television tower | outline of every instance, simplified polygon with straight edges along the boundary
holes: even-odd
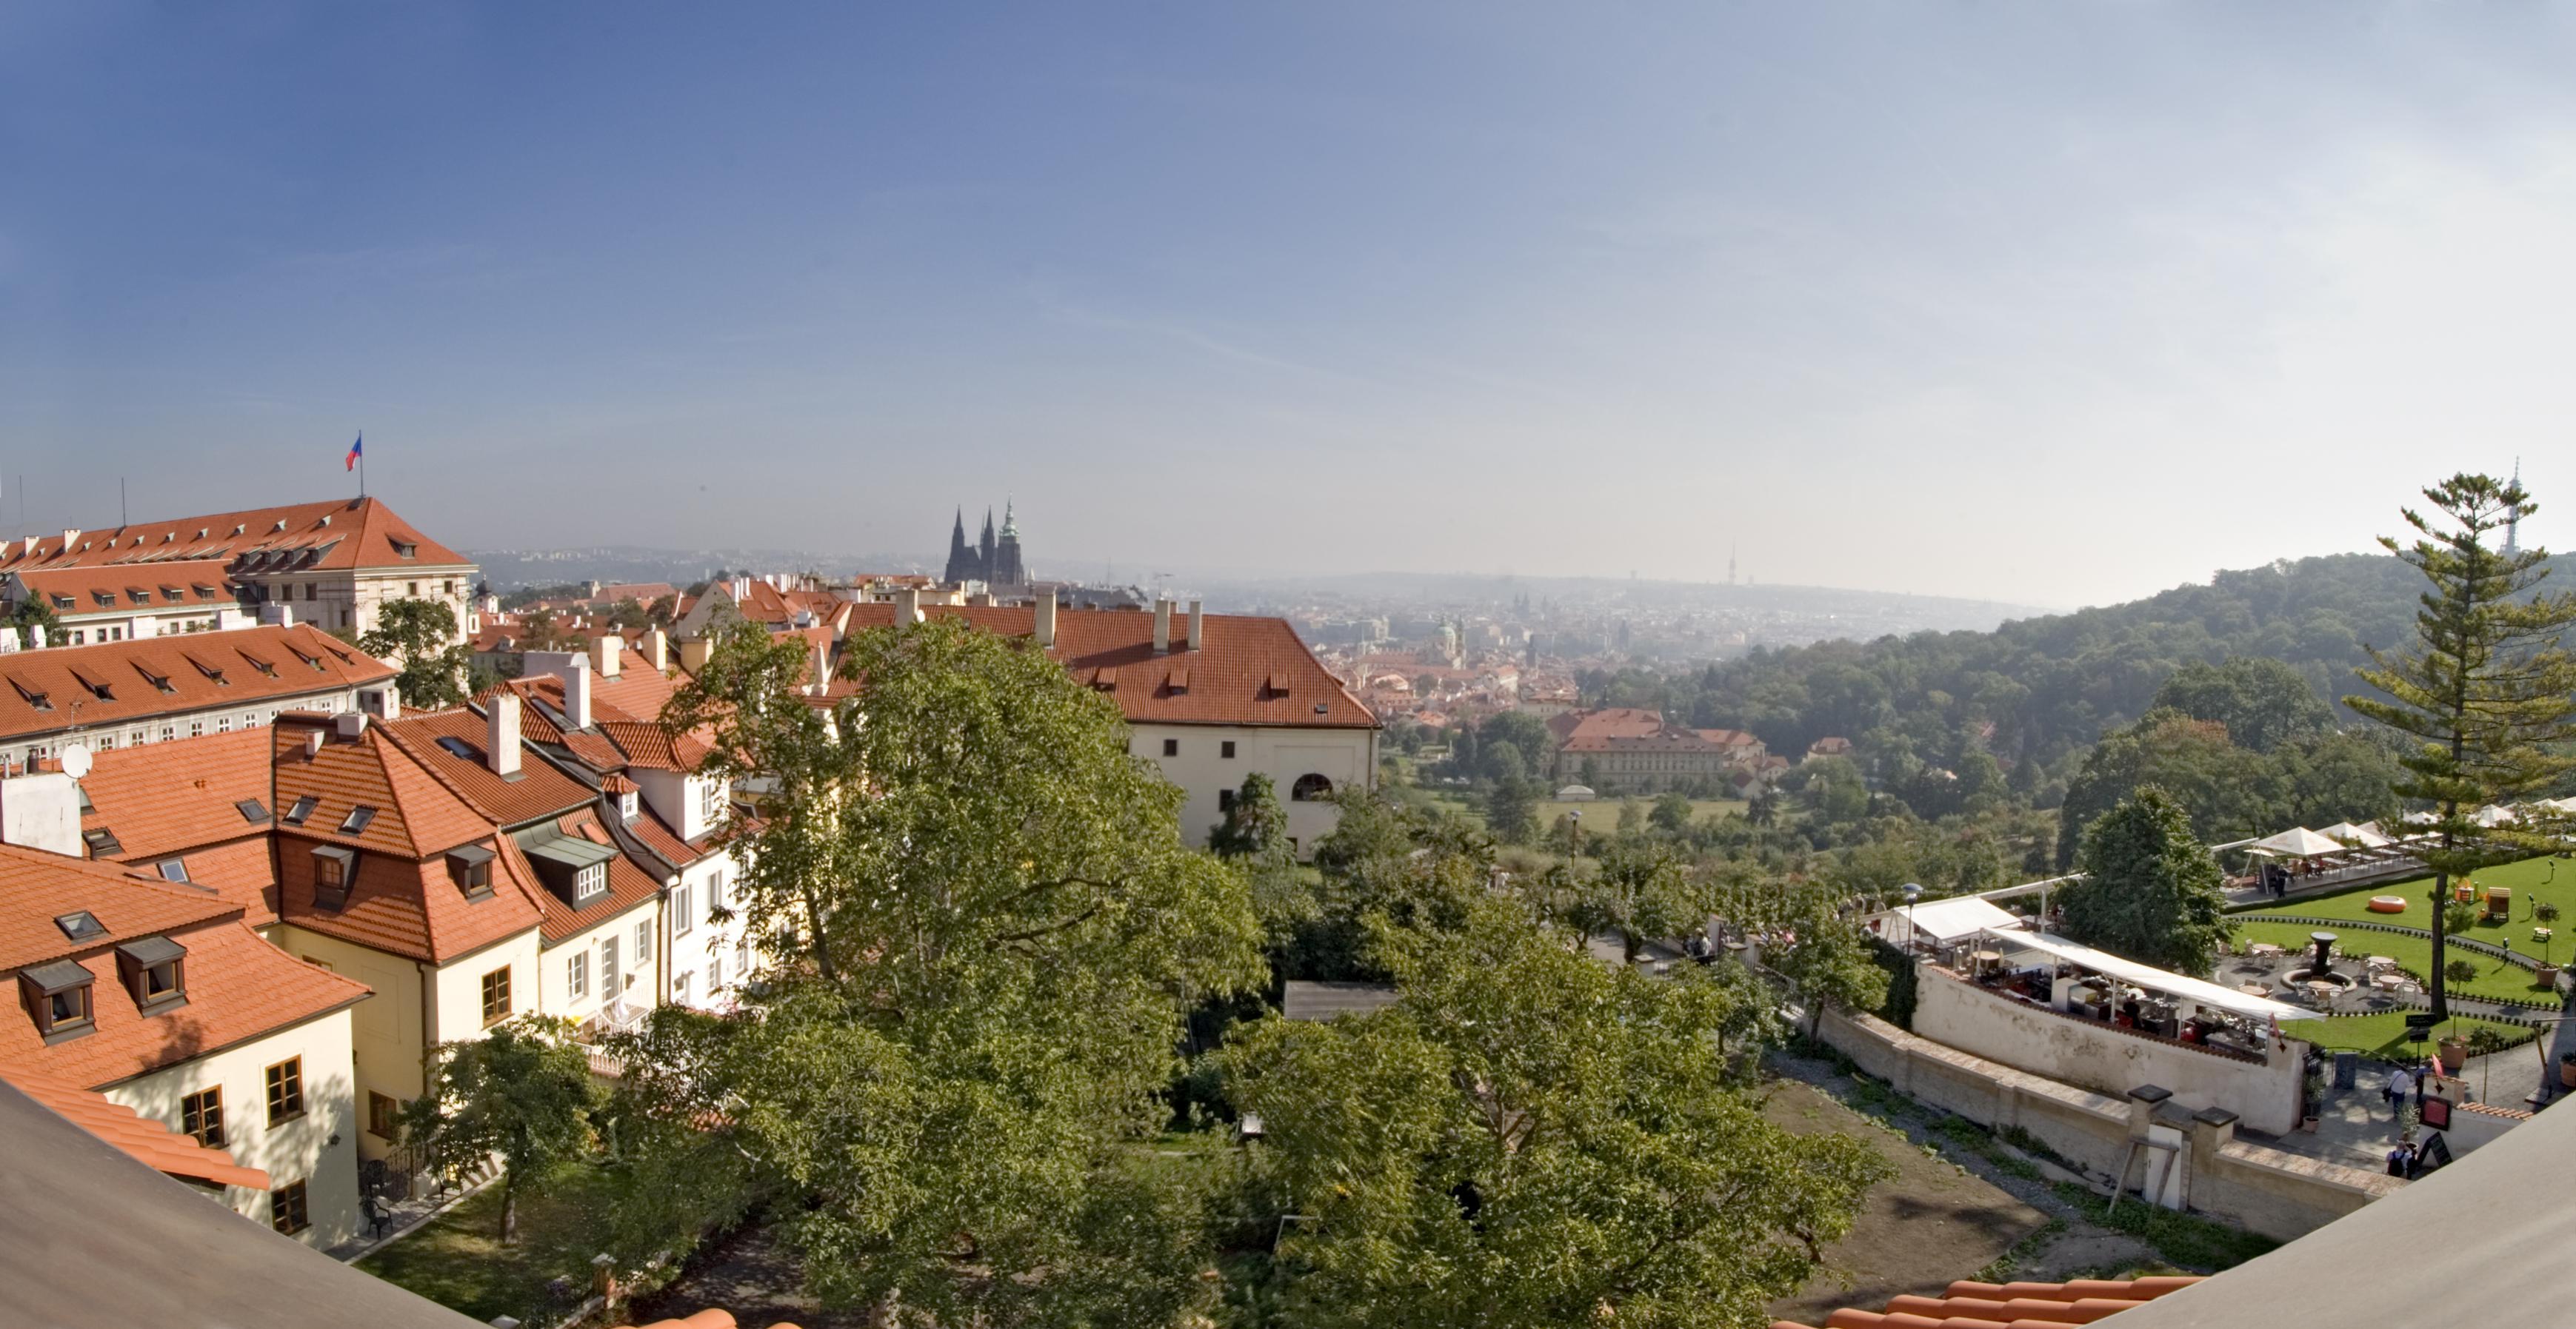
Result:
[[[1737,570],[1736,547],[1732,542],[1730,546],[1729,575],[1728,585],[1732,586],[1737,583]]]
[[[2518,525],[2522,510],[2521,502],[2516,502],[2508,511],[2507,531],[2503,553],[2508,560],[2518,553]],[[2517,457],[2514,466],[2512,484],[2514,490],[2519,490],[2519,458]]]

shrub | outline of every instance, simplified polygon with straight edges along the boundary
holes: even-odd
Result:
[[[2444,968],[2443,972],[2447,979],[2455,983],[2466,983],[2474,981],[2478,976],[2478,968],[2473,961],[2463,958],[2451,960]]]

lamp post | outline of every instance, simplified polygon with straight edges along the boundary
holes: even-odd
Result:
[[[1582,813],[1580,809],[1571,809],[1568,814],[1571,824],[1572,857],[1577,858],[1581,857],[1580,834]]]
[[[1901,888],[1905,902],[1908,927],[1908,947],[1911,949],[1919,946],[1919,935],[1916,930],[1914,918],[1914,906],[1922,891],[1922,887],[1916,883],[1907,883]]]

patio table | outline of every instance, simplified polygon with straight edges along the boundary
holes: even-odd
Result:
[[[2262,958],[2276,958],[2284,955],[2284,948],[2274,943],[2251,943],[2250,954],[2255,957]]]
[[[2395,991],[2412,983],[2403,973],[2386,972],[2375,974],[2372,978],[2373,984],[2384,990]]]

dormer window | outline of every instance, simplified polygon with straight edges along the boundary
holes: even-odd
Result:
[[[629,790],[618,795],[618,808],[622,821],[631,822],[637,817],[639,810],[639,796],[637,792]]]
[[[398,540],[394,540],[391,544],[398,558],[411,559],[416,557],[418,547],[416,543]]]
[[[82,837],[93,857],[102,858],[123,852],[121,844],[110,828],[100,827],[83,831]]]
[[[337,910],[345,906],[354,876],[355,851],[335,846],[318,846],[313,849],[315,902],[318,907]]]
[[[19,974],[22,1000],[34,1020],[40,1036],[48,1045],[84,1035],[94,1029],[93,989],[94,975],[85,967],[68,959],[22,969]]]
[[[309,794],[298,797],[281,820],[288,825],[302,825],[310,816],[318,805],[318,797]]]
[[[95,590],[91,593],[96,606],[104,608],[115,608],[116,602],[113,592]]]
[[[12,685],[21,697],[32,709],[42,712],[49,712],[53,709],[47,693],[32,689],[22,681],[12,678]]]
[[[140,1011],[152,1013],[186,1002],[183,975],[185,947],[167,937],[153,936],[121,944],[116,949],[120,975]]]
[[[448,851],[446,856],[451,878],[468,900],[488,898],[492,894],[491,873],[494,852],[477,845],[464,845]]]
[[[361,805],[353,808],[339,828],[338,833],[346,835],[357,835],[363,833],[371,823],[378,810],[370,806]]]
[[[264,660],[244,652],[237,652],[259,672],[264,676],[272,678],[277,677],[277,671],[273,665]]]
[[[75,606],[75,597],[67,594],[55,594],[50,597],[57,609],[69,610]]]

